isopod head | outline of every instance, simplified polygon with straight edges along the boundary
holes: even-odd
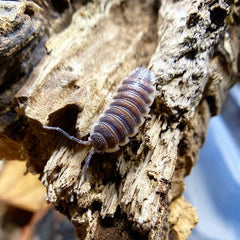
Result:
[[[105,138],[101,135],[103,134],[97,133],[93,133],[90,137],[89,141],[90,140],[92,144],[92,145],[96,152],[100,153],[104,153],[106,148],[107,148],[107,144]]]

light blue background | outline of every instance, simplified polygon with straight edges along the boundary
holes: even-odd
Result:
[[[196,207],[199,218],[199,222],[190,236],[190,240],[240,240],[240,85],[236,85],[230,92],[230,95],[226,103],[222,114],[211,119],[206,142],[200,152],[199,161],[193,169],[189,177],[185,177],[186,189],[184,195],[192,205]]]

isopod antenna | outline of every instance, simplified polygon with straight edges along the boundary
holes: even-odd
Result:
[[[84,168],[84,182],[86,182],[87,176],[87,171],[90,161],[92,157],[95,152],[95,150],[96,149],[92,148],[88,155],[86,159],[86,162]]]
[[[62,134],[69,139],[76,142],[80,144],[87,145],[91,145],[91,140],[84,141],[77,138],[68,134],[67,132],[62,129],[58,127],[55,127],[43,125],[43,128],[46,129],[60,132]],[[84,168],[84,182],[86,181],[87,175],[87,169],[89,165],[90,161],[92,157],[95,152],[94,148],[92,148],[87,157],[86,162]]]
[[[44,130],[45,129],[57,131],[59,132],[69,139],[76,142],[80,144],[86,145],[90,145],[91,143],[92,142],[88,140],[86,141],[81,140],[75,137],[70,135],[65,131],[62,129],[58,127],[47,126],[43,125]]]

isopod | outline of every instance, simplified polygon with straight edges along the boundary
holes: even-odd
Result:
[[[91,145],[92,149],[86,159],[84,177],[86,181],[86,172],[93,154],[95,153],[114,152],[119,150],[120,146],[124,146],[130,141],[128,137],[133,137],[138,132],[139,128],[144,122],[147,115],[154,100],[154,96],[156,89],[154,84],[156,80],[154,75],[151,70],[143,67],[139,67],[132,71],[129,76],[123,79],[105,110],[100,115],[97,120],[92,126],[90,131],[90,135],[87,141],[84,141],[70,135],[62,129],[58,127],[42,126],[46,129],[58,131],[70,139],[84,145]]]

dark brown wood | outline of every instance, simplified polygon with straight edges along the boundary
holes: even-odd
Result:
[[[44,2],[18,3],[21,7],[17,10],[24,22],[31,21],[30,27],[36,21],[40,30],[31,37],[45,44],[33,48],[39,50],[41,54],[28,47],[28,37],[23,42],[31,57],[39,60],[34,63],[35,69],[27,68],[24,77],[14,78],[22,81],[2,108],[0,113],[10,115],[10,108],[15,115],[13,122],[1,123],[1,135],[2,149],[7,148],[6,136],[14,142],[25,155],[21,158],[15,152],[15,158],[24,159],[28,161],[29,170],[41,172],[41,179],[47,190],[47,199],[73,223],[80,239],[187,239],[192,229],[198,221],[195,210],[181,195],[184,189],[183,177],[189,174],[198,157],[198,151],[204,141],[210,117],[219,113],[229,89],[239,78],[239,67],[237,63],[239,57],[238,20],[236,5],[231,7],[222,1],[108,1],[95,1],[70,4],[69,0],[58,6]],[[92,159],[88,171],[87,182],[83,181],[85,159],[91,147],[74,144],[57,133],[44,130],[41,125],[57,126],[86,141],[91,127],[105,107],[121,80],[132,70],[141,64],[146,67],[150,67],[157,77],[157,96],[150,112],[151,117],[144,124],[135,138],[117,153],[95,154]],[[33,10],[32,16],[29,11],[20,10],[28,3]],[[11,136],[8,130],[17,124],[21,125],[22,132],[18,126]],[[11,86],[7,85],[2,93],[6,95]],[[10,53],[11,59],[17,59],[14,50]],[[9,61],[10,58],[2,57],[1,61]],[[0,50],[7,48],[1,45]],[[53,14],[57,16],[54,21]],[[20,50],[15,50],[18,55]]]

